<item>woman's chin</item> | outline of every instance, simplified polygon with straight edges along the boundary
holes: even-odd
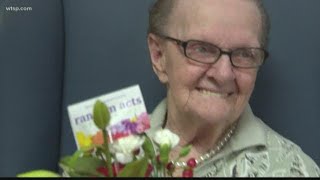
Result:
[[[212,125],[216,124],[225,123],[227,121],[232,121],[232,118],[228,112],[229,111],[223,110],[214,110],[213,109],[206,111],[198,112],[196,116],[198,120],[196,121],[202,121],[202,123],[208,124],[212,124]]]

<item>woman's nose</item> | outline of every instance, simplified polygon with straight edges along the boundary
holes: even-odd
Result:
[[[229,54],[222,54],[219,59],[215,63],[211,65],[207,71],[207,76],[214,78],[218,81],[233,81],[235,78],[234,68],[231,61],[230,56]]]

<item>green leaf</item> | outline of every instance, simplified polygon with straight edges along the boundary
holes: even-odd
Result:
[[[180,152],[179,157],[179,158],[184,157],[188,155],[191,149],[191,145],[189,145],[184,147],[183,147]]]
[[[98,100],[97,100],[95,104],[94,105],[93,116],[94,122],[97,127],[102,130],[105,130],[108,125],[109,125],[110,119],[110,113],[106,105],[102,102]]]
[[[97,173],[96,169],[99,167],[104,166],[105,166],[105,162],[97,158],[93,157],[80,157],[82,158],[78,158],[74,163],[72,167],[76,172],[95,175],[100,175],[100,173]]]
[[[76,159],[71,163],[70,164],[70,160],[72,157],[68,156],[70,157],[66,157],[61,160],[59,166],[68,174],[77,174],[80,176],[101,176],[101,175],[98,171],[97,173],[97,168],[100,167],[105,166],[105,162],[95,157],[79,157]]]
[[[163,144],[165,145],[161,145],[160,148],[160,162],[164,165],[166,165],[169,161],[169,155],[171,148],[171,146],[167,144]]]
[[[34,177],[61,177],[60,175],[52,171],[47,170],[43,170],[41,169],[39,170],[34,170],[18,174],[17,177],[21,178]]]
[[[152,159],[155,158],[155,152],[152,141],[151,140],[148,136],[145,135],[145,140],[143,145],[142,146],[144,151],[146,155],[147,156]]]
[[[119,172],[118,177],[144,177],[147,170],[148,164],[148,160],[145,156],[144,158],[132,162],[127,164],[123,169]]]
[[[74,152],[72,156],[66,156],[61,159],[60,162],[63,166],[67,166],[70,167],[74,166],[75,161],[83,154],[83,150],[79,149],[81,150],[76,150],[78,151]]]
[[[59,167],[65,172],[69,174],[74,171],[71,167],[70,165],[69,167],[68,161],[69,161],[71,157],[69,156],[67,157],[62,158],[59,162]]]

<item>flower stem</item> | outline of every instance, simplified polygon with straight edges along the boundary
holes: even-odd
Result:
[[[158,167],[157,160],[156,161],[154,157],[153,159],[152,157],[151,162],[154,166],[154,167],[153,171],[155,172],[153,172],[155,177],[159,177],[158,171]]]
[[[103,134],[104,144],[103,144],[105,148],[106,157],[108,173],[109,177],[114,177],[112,169],[111,158],[111,156],[109,148],[109,144],[107,138],[107,130],[104,129],[102,130]]]

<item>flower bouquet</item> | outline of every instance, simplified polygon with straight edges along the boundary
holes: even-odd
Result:
[[[149,138],[145,133],[139,134],[135,134],[120,138],[115,141],[111,141],[109,137],[107,128],[109,125],[111,117],[107,106],[102,102],[98,100],[94,103],[93,116],[94,123],[101,131],[102,139],[100,143],[84,145],[70,156],[63,157],[60,161],[59,165],[63,171],[62,175],[46,170],[35,170],[19,174],[18,177],[103,177],[172,177],[175,171],[175,167],[173,162],[169,160],[170,151],[179,143],[179,137],[167,129],[162,129],[156,132],[153,139]],[[195,166],[194,159],[190,159],[181,176],[184,177],[193,177],[193,169]],[[176,161],[183,157],[187,156],[190,151],[191,146],[187,146],[182,148]]]

